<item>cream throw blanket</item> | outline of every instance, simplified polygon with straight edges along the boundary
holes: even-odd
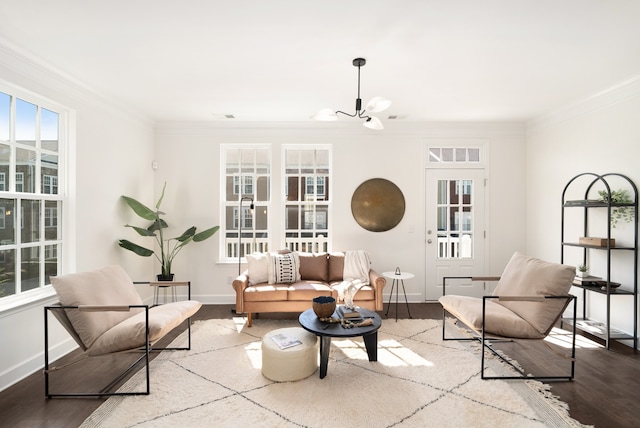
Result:
[[[343,280],[341,283],[334,287],[338,293],[338,301],[344,301],[344,296],[347,291],[353,296],[362,286],[369,284],[369,280],[370,260],[367,252],[363,250],[354,250],[352,251],[347,251],[345,254],[343,273]]]

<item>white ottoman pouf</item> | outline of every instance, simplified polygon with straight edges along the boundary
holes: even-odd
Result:
[[[261,346],[262,352],[262,374],[269,379],[275,381],[282,382],[299,380],[308,377],[316,371],[318,366],[318,345],[317,336],[301,328],[295,327],[278,329],[267,333],[263,338]],[[271,338],[278,334],[297,339],[303,343],[283,349]]]

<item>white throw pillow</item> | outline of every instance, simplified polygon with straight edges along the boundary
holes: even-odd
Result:
[[[254,253],[246,256],[246,258],[248,263],[249,285],[255,285],[260,283],[264,283],[268,281],[268,261],[267,254],[263,253]]]
[[[291,252],[286,254],[268,253],[268,284],[277,284],[284,283],[289,284],[295,282],[300,281],[299,262],[299,256],[297,252]]]

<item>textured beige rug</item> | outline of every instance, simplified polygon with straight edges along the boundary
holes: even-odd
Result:
[[[259,320],[247,329],[242,318],[232,320],[209,320],[194,324],[191,351],[165,351],[152,362],[150,396],[111,397],[84,422],[83,427],[226,427],[249,426],[272,427],[472,427],[575,427],[581,425],[567,415],[566,407],[548,393],[543,385],[537,382],[481,380],[479,376],[479,353],[465,343],[441,340],[441,323],[434,320],[412,320],[384,321],[378,337],[378,362],[369,362],[361,338],[332,341],[327,377],[319,379],[318,373],[298,382],[275,383],[262,376],[260,343],[263,335],[273,329],[297,325],[297,321]],[[133,388],[144,379],[137,374],[122,388]],[[496,363],[495,371],[504,369]]]

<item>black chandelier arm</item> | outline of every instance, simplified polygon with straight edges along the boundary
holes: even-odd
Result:
[[[349,114],[345,112],[341,111],[337,111],[334,113],[338,114],[342,114],[351,117],[357,117],[359,113],[360,112],[357,112],[353,114]]]
[[[338,114],[338,113],[351,117],[356,117],[360,118],[365,119],[368,121],[372,118],[371,117],[367,115],[364,115],[365,111],[359,111],[353,114],[349,114],[345,112],[341,111],[337,111],[334,113]]]

